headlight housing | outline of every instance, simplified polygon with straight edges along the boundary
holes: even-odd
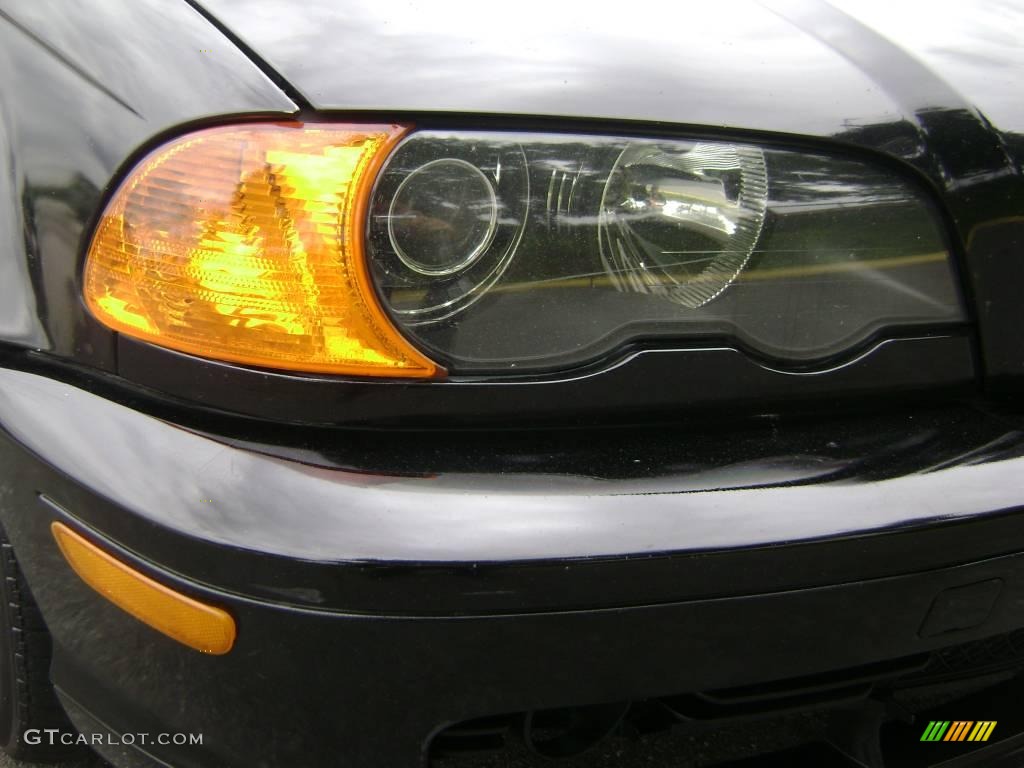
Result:
[[[474,372],[559,370],[588,363],[628,344],[670,339],[725,341],[784,365],[804,365],[844,354],[882,331],[958,322],[963,316],[943,232],[931,206],[912,185],[892,171],[854,159],[734,142],[555,134],[429,131],[411,134],[387,160],[375,188],[367,229],[371,267],[383,300],[399,327],[454,371]],[[389,234],[402,184],[440,160],[470,164],[492,183],[486,194],[468,204],[488,213],[497,204],[499,233],[486,248],[475,247],[463,268],[429,275],[405,267]],[[400,210],[402,218],[424,217],[422,227],[458,228],[458,219],[436,220],[409,208]],[[443,257],[454,265],[470,255],[452,251]],[[446,209],[441,198],[429,206],[434,215]]]
[[[436,130],[413,132],[396,125],[260,123],[202,130],[172,141],[146,156],[122,182],[97,225],[84,270],[86,304],[101,321],[126,335],[200,356],[268,368],[371,377],[436,377],[444,367],[454,374],[537,373],[570,369],[618,354],[626,346],[656,343],[729,344],[785,366],[808,366],[851,353],[877,335],[964,320],[943,230],[930,203],[914,185],[887,167],[847,157],[740,142],[553,133]]]

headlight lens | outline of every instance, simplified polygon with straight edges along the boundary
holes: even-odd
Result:
[[[783,362],[806,363],[843,354],[883,330],[963,321],[945,239],[930,204],[900,175],[860,160],[728,142],[515,133],[430,131],[412,134],[393,152],[377,180],[368,221],[371,267],[382,299],[399,325],[436,357],[462,372],[551,370],[583,364],[636,340],[718,338]]]

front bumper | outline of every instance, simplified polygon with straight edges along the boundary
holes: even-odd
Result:
[[[308,443],[196,433],[44,376],[0,369],[0,466],[4,466],[0,514],[54,638],[54,680],[80,728],[204,734],[203,746],[150,745],[115,758],[125,767],[155,759],[178,766],[407,766],[421,764],[434,734],[451,723],[503,713],[671,696],[872,666],[1024,627],[1024,529],[1020,516],[1024,440],[1012,421],[971,411],[879,416],[893,427],[769,424],[750,438],[750,462],[734,434],[731,455],[698,465],[658,443],[686,443],[676,432],[639,438],[617,431],[579,451],[612,450],[622,471],[612,478],[596,467],[543,476],[535,466],[586,467],[587,460],[536,447],[543,460],[495,469],[488,462],[447,472],[441,458],[389,473],[380,466],[387,451],[361,442],[362,467],[345,450],[351,432],[311,438]],[[62,561],[47,528],[59,518],[163,583],[226,609],[238,620],[238,642],[226,657],[200,656],[140,624],[86,588]],[[457,438],[459,456],[474,440],[499,445],[501,435]],[[405,436],[409,442],[441,440],[424,433]]]

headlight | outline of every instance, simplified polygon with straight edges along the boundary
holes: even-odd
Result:
[[[602,357],[629,343],[665,339],[712,340],[739,345],[770,359],[801,364],[840,355],[882,331],[963,320],[944,236],[930,204],[902,176],[859,160],[732,142],[541,134],[430,131],[411,134],[392,154],[377,179],[368,226],[371,267],[383,300],[399,327],[454,371],[542,370],[572,367]],[[440,164],[450,164],[452,176],[446,183],[417,184],[419,204],[409,206],[407,188]],[[404,233],[419,232],[417,262],[411,263],[394,237],[396,216]]]
[[[562,370],[600,360],[632,344],[730,344],[788,365],[816,363],[850,352],[876,335],[964,320],[943,234],[932,206],[913,185],[891,170],[861,160],[737,142],[537,133],[424,131],[412,133],[393,125],[259,123],[202,130],[173,140],[146,156],[118,187],[96,228],[84,270],[85,299],[94,315],[114,330],[172,349],[256,366],[347,375],[432,377],[444,366],[457,373]]]

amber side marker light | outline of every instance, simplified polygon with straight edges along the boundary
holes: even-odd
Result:
[[[250,123],[205,129],[175,139],[147,155],[120,184],[100,219],[88,252],[84,276],[85,303],[103,324],[130,337],[200,356],[261,367],[345,375],[388,377],[434,377],[440,369],[400,335],[378,303],[366,262],[363,240],[370,191],[382,162],[408,128],[397,125],[295,123]]]
[[[111,602],[134,617],[171,638],[200,652],[221,656],[231,651],[236,637],[236,627],[233,619],[225,610],[204,604],[171,589],[122,563],[62,523],[54,522],[51,526],[52,533],[64,557],[78,576],[89,586]]]

